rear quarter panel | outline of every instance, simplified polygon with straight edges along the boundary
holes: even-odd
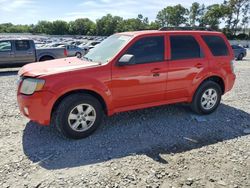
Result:
[[[221,37],[224,41],[228,49],[228,53],[230,53],[226,56],[214,56],[207,45],[201,37],[201,42],[206,55],[209,61],[209,68],[207,74],[201,79],[200,79],[197,83],[193,84],[197,86],[193,88],[194,92],[204,80],[208,78],[213,76],[217,76],[223,79],[225,86],[225,92],[229,91],[231,89],[234,82],[235,77],[233,72],[232,71],[230,62],[234,59],[234,53],[229,42],[225,36],[221,33],[207,33],[205,34],[201,34],[201,36],[204,35],[208,35],[217,36]]]

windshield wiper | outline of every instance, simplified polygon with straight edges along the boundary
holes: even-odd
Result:
[[[82,58],[87,60],[88,61],[93,62],[93,60],[87,57],[82,57]]]

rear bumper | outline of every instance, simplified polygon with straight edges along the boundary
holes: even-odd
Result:
[[[50,123],[52,107],[53,107],[53,102],[52,100],[54,96],[54,94],[50,92],[46,91],[39,91],[41,92],[37,92],[32,95],[29,96],[18,93],[17,95],[17,99],[19,107],[20,110],[22,114],[31,120],[38,123],[42,125],[48,126]]]
[[[233,74],[229,74],[227,77],[227,82],[225,86],[225,93],[231,90],[233,87],[236,79],[236,75],[232,73]]]

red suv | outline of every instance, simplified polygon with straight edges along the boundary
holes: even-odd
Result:
[[[21,112],[30,119],[43,125],[55,125],[64,136],[76,139],[83,138],[93,133],[101,123],[104,114],[110,116],[119,112],[175,103],[190,103],[192,109],[198,114],[209,114],[216,110],[220,102],[222,95],[232,89],[235,79],[235,75],[233,71],[233,52],[227,39],[222,33],[210,31],[142,31],[138,32],[129,32],[112,35],[94,48],[86,55],[80,59],[75,57],[30,64],[23,67],[19,72],[20,78],[17,97]]]

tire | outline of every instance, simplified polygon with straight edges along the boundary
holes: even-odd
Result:
[[[53,57],[47,56],[43,56],[45,57],[41,57],[39,60],[39,62],[47,61],[55,59]]]
[[[75,55],[76,57],[81,58],[82,56],[83,55],[79,52],[78,51]]]
[[[191,104],[191,107],[194,112],[198,114],[210,114],[214,112],[218,107],[220,103],[222,94],[222,90],[220,86],[215,82],[211,81],[206,81],[198,88],[193,98],[193,100]],[[205,97],[209,97],[207,99],[203,98]],[[210,94],[209,92],[211,92],[211,96]],[[215,96],[216,94],[216,97],[213,97]],[[212,104],[213,102],[213,106]]]
[[[237,60],[243,60],[244,55],[241,53],[240,53],[237,58]]]
[[[72,94],[63,99],[59,105],[57,109],[52,118],[56,127],[65,137],[73,139],[81,139],[87,137],[93,133],[100,125],[104,114],[102,106],[98,100],[94,97],[90,95],[86,94]],[[83,110],[81,116],[77,107],[81,108]],[[88,113],[87,110],[89,106],[90,108],[88,116],[84,117]],[[86,120],[88,119],[93,119],[90,121]],[[73,119],[69,118],[72,117]]]

